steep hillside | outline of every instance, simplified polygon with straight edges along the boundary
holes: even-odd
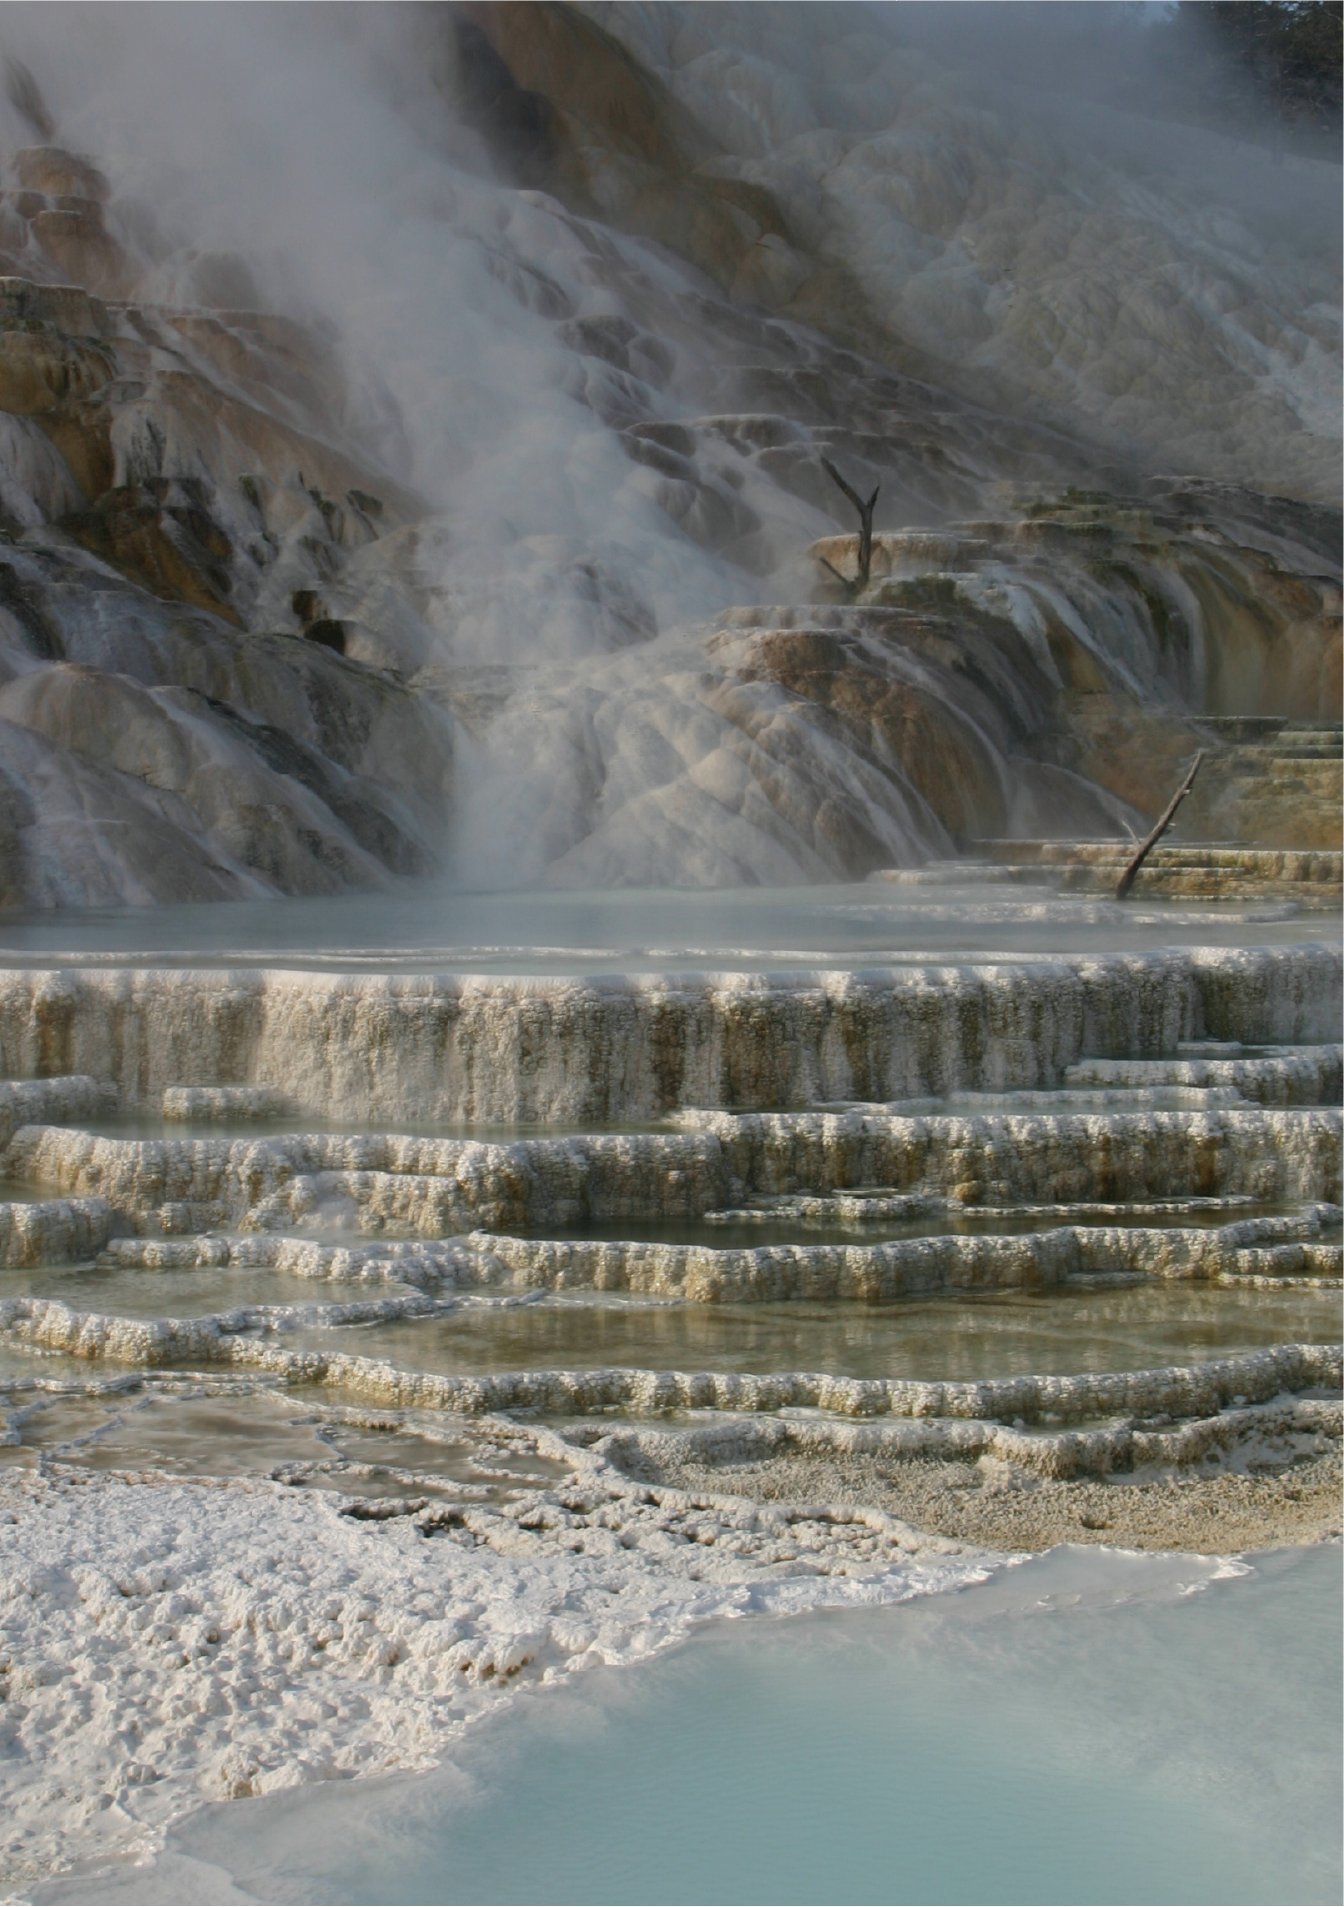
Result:
[[[1297,228],[1270,234],[1245,153],[1205,132],[1167,128],[1140,164],[1128,121],[1081,148],[1018,92],[986,105],[982,79],[897,42],[878,16],[851,10],[538,6],[285,17],[173,11],[112,41],[96,14],[55,47],[40,16],[22,16],[0,197],[0,904],[38,907],[328,892],[442,871],[473,882],[720,884],[838,878],[951,854],[968,836],[1116,834],[1141,822],[1201,738],[1200,715],[1336,719],[1339,700],[1338,277],[1310,204],[1324,168],[1306,172]],[[880,504],[870,586],[852,586],[854,516],[822,461]],[[154,63],[173,76],[174,107],[145,103]]]
[[[1339,166],[1074,97],[1078,68],[1053,69],[1053,41],[1068,41],[1068,26],[996,9],[594,4],[580,8],[503,4],[467,8],[522,84],[548,99],[549,164],[533,149],[524,168],[690,259],[734,296],[816,325],[874,355],[984,401],[1082,431],[1136,464],[1339,500]],[[993,43],[1006,35],[1022,43],[1013,81],[996,72]],[[518,165],[516,133],[495,139],[503,163]],[[1096,59],[1139,57],[1099,36]],[[497,93],[484,123],[509,120],[505,97]]]

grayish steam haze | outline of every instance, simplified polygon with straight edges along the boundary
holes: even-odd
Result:
[[[545,269],[579,307],[615,309],[615,298],[587,286],[577,268],[583,253],[553,208],[493,184],[477,140],[455,126],[427,77],[411,9],[205,6],[17,11],[6,20],[6,43],[40,75],[66,143],[96,155],[122,195],[146,208],[143,222],[121,209],[123,235],[156,262],[146,297],[193,303],[190,256],[205,250],[245,253],[267,302],[336,324],[357,395],[352,428],[373,434],[386,463],[452,519],[452,545],[488,576],[509,568],[527,599],[546,564],[614,550],[643,577],[664,618],[725,601],[732,588],[722,569],[679,540],[673,552],[662,512],[642,495],[612,434],[565,390],[572,362],[546,319],[525,309],[492,271],[517,256]],[[493,649],[547,644],[534,618],[503,608],[479,629]],[[564,616],[550,633],[561,650],[570,645]]]

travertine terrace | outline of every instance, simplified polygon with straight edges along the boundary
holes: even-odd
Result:
[[[608,977],[577,981],[417,975],[335,976],[245,970],[75,969],[0,972],[0,1066],[11,1076],[86,1074],[116,1086],[123,1111],[160,1111],[164,1093],[184,1088],[256,1087],[285,1094],[295,1110],[351,1121],[634,1121],[662,1116],[680,1107],[762,1109],[843,1100],[888,1101],[931,1093],[1055,1088],[1076,1060],[1174,1057],[1180,1042],[1236,1039],[1252,1045],[1318,1045],[1339,1037],[1339,952],[1317,942],[1298,949],[1194,950],[881,971]]]
[[[0,1173],[24,1194],[0,1205],[0,1254],[14,1271],[97,1259],[119,1291],[173,1272],[222,1293],[246,1275],[249,1296],[180,1318],[79,1309],[37,1288],[0,1300],[0,1328],[10,1343],[149,1369],[201,1361],[316,1378],[464,1407],[457,1377],[395,1377],[364,1359],[286,1350],[288,1330],[433,1321],[486,1296],[605,1293],[706,1305],[881,1302],[920,1295],[1055,1292],[1137,1285],[1327,1292],[1339,1284],[1341,991],[1339,952],[1322,944],[1232,953],[1201,950],[960,968],[544,983],[238,971],[9,972],[0,999],[0,1053],[10,1071],[80,1068],[3,1089]],[[540,1374],[499,1394],[592,1408],[591,1386]],[[302,1301],[267,1298],[266,1276],[319,1283]],[[598,1388],[629,1408],[649,1387],[635,1372]],[[321,1127],[285,1126],[285,1112],[322,1109]],[[129,1135],[117,1122],[148,1117],[160,1136]],[[704,1394],[726,1409],[742,1401],[732,1383]],[[808,1378],[797,1402],[848,1382]],[[766,1379],[765,1409],[794,1398]]]
[[[442,9],[197,8],[39,10],[7,24],[0,143],[0,1894],[37,1898],[58,1866],[145,1858],[198,1805],[432,1764],[511,1689],[649,1655],[711,1617],[893,1603],[983,1581],[1044,1548],[1179,1552],[1182,1592],[1242,1568],[1231,1554],[1340,1536],[1343,1068],[1338,181],[1334,157],[1235,138],[1144,96],[1072,107],[1042,73],[1005,85],[913,31],[926,9],[485,4]],[[1116,883],[1199,752],[1194,788],[1123,899]]]
[[[21,1757],[5,1763],[8,1871],[31,1877],[76,1848],[126,1856],[194,1805],[329,1777],[425,1766],[513,1683],[639,1656],[714,1613],[901,1599],[980,1579],[1002,1551],[1068,1542],[1208,1551],[1327,1539],[1338,1529],[1341,1432],[1341,956],[1320,915],[1270,921],[1299,944],[1106,951],[1090,902],[1065,899],[1095,951],[729,971],[537,975],[154,964],[87,953],[0,972],[0,1510],[8,1535]],[[86,1780],[124,1798],[86,1823],[53,1812],[31,1770],[68,1749],[70,1698],[90,1706],[75,1743]],[[145,1703],[146,1636],[165,1657]]]

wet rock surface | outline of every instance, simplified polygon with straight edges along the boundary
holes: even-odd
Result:
[[[1309,281],[1327,293],[1334,177],[1299,161],[1296,174],[1304,197],[1319,193],[1324,220],[1312,238],[1275,220],[1276,195],[1238,190],[1231,154],[1219,180],[1206,156],[1197,197],[1180,178],[1200,139],[1186,128],[1089,106],[1053,80],[1048,40],[1033,62],[1019,33],[1017,84],[1003,85],[991,50],[897,19],[887,31],[865,15],[765,15],[756,7],[727,7],[711,19],[674,11],[647,15],[600,3],[569,11],[480,5],[473,14],[520,84],[541,89],[558,115],[548,182],[679,251],[736,296],[834,332],[853,347],[994,403],[1031,394],[1033,415],[1086,420],[1102,440],[1132,453],[1136,439],[1155,448],[1164,468],[1198,462],[1204,475],[1239,478],[1249,462],[1277,468],[1275,486],[1300,494],[1335,458],[1324,416],[1308,425],[1292,371],[1335,347],[1328,307],[1288,315]],[[1221,186],[1244,219],[1279,241],[1234,261],[1203,240]],[[631,85],[643,84],[637,128],[616,103]],[[633,82],[621,70],[631,55],[643,70]]]
[[[602,9],[491,8],[416,29],[437,115],[495,154],[456,148],[407,243],[451,250],[463,326],[484,325],[500,355],[470,379],[406,358],[406,336],[340,336],[326,320],[269,307],[262,263],[158,235],[112,174],[52,143],[13,150],[0,183],[0,905],[42,908],[329,894],[449,869],[469,881],[674,885],[845,879],[959,856],[980,839],[1127,839],[1218,720],[1335,721],[1339,697],[1339,548],[1329,302],[1305,235],[1266,252],[1252,195],[1222,221],[1218,262],[1181,201],[1182,157],[1163,196],[1119,146],[1080,165],[1063,130],[1042,144],[969,104],[965,80],[847,18],[798,14],[802,68],[772,22],[731,9],[716,47]],[[1300,745],[1227,742],[1187,810],[1184,838],[1338,850],[1338,766]],[[851,526],[825,460],[882,501],[871,585],[850,601]],[[534,487],[564,441],[588,444],[589,477],[556,476],[566,507]],[[427,388],[449,390],[450,464],[426,434]],[[380,385],[359,353],[383,356],[398,387]]]

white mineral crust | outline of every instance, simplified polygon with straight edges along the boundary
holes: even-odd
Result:
[[[159,1110],[168,1089],[235,1085],[270,1087],[313,1114],[347,1120],[607,1121],[644,1119],[686,1106],[801,1106],[842,1099],[885,1101],[964,1089],[1015,1090],[1058,1086],[1067,1067],[1087,1058],[1173,1055],[1182,1040],[1229,1037],[1260,1045],[1339,1041],[1344,963],[1337,948],[1315,943],[1301,947],[1191,950],[1067,957],[1024,964],[943,965],[850,972],[644,975],[575,980],[408,975],[320,975],[287,970],[0,970],[0,1076],[76,1071],[117,1084],[125,1111]]]
[[[0,1620],[3,1624],[0,1784],[4,1881],[11,1888],[79,1860],[151,1853],[170,1819],[197,1803],[317,1781],[424,1766],[443,1753],[466,1722],[500,1703],[514,1676],[553,1678],[594,1663],[631,1661],[667,1644],[707,1617],[897,1600],[983,1577],[995,1560],[919,1538],[882,1513],[820,1507],[794,1512],[632,1486],[568,1447],[577,1484],[495,1508],[467,1507],[458,1526],[426,1534],[405,1519],[373,1524],[341,1515],[342,1498],[259,1481],[185,1483],[149,1477],[42,1478],[11,1472],[0,1481]]]

